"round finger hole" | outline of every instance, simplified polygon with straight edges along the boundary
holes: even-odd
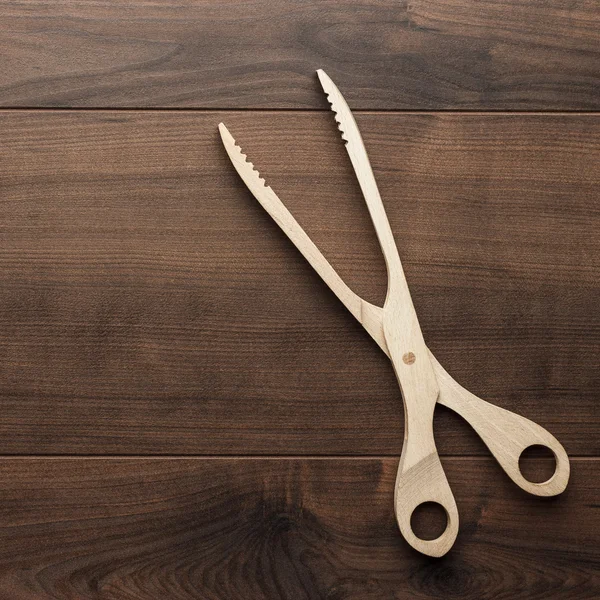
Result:
[[[524,449],[519,458],[519,468],[523,477],[532,483],[543,483],[549,480],[554,474],[556,470],[556,458],[550,448],[542,445],[533,445]]]
[[[446,529],[448,520],[447,513],[443,506],[435,502],[425,502],[416,507],[411,516],[411,528],[414,534],[419,538],[423,540],[434,540],[440,537]]]

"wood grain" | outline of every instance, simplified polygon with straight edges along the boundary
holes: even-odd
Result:
[[[0,108],[0,151],[0,600],[433,600],[595,600],[600,597],[600,369],[600,170],[600,112],[600,81],[600,1],[386,0],[180,0],[174,3],[143,0],[0,0]],[[382,303],[387,279],[374,231],[314,72],[321,66],[337,81],[354,111],[365,138],[427,344],[453,376],[475,394],[532,419],[555,434],[573,457],[571,481],[564,495],[548,500],[526,495],[509,480],[466,424],[443,407],[435,412],[436,443],[461,515],[458,542],[446,557],[434,561],[411,550],[396,528],[393,491],[404,426],[399,390],[389,361],[261,210],[230,168],[215,127],[222,119],[347,284],[370,302]],[[529,450],[519,464],[529,481],[546,481],[554,463]],[[433,540],[444,527],[426,508],[410,523],[419,536]]]
[[[358,3],[348,0],[253,0],[242,3],[226,0],[184,0],[174,3],[139,0],[31,0],[20,2],[0,1],[0,106],[97,107],[325,108],[325,104],[316,84],[315,70],[322,67],[341,85],[353,109],[600,109],[600,3],[596,0],[549,0],[544,2],[456,0],[368,0]]]
[[[399,391],[390,363],[253,199],[230,166],[215,125],[223,119],[296,217],[353,289],[372,302],[383,300],[386,277],[373,229],[330,115],[319,114],[40,112],[0,112],[0,404],[0,449],[1,453],[234,454],[398,454],[404,426]],[[590,115],[358,115],[359,121],[392,226],[427,344],[450,373],[473,393],[534,420],[555,434],[570,454],[595,455],[599,450],[598,392],[600,211],[599,196],[600,119]],[[463,422],[438,408],[435,439],[442,454],[479,454],[487,451]]]
[[[443,462],[457,499],[463,525],[455,546],[445,558],[434,561],[415,552],[402,540],[394,521],[392,495],[398,459],[288,459],[258,460],[230,459],[1,459],[0,466],[0,597],[21,600],[69,599],[138,600],[190,599],[225,600],[297,600],[323,598],[339,600],[444,599],[581,600],[600,596],[600,513],[597,502],[600,491],[597,461],[574,460],[573,481],[565,495],[548,501],[521,493],[488,458],[447,459]]]

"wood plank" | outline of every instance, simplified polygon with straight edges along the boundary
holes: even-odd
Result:
[[[388,360],[315,274],[242,185],[221,147],[216,125],[223,119],[270,183],[351,287],[371,301],[381,301],[385,293],[385,270],[369,218],[330,114],[317,113],[75,112],[4,111],[0,113],[0,453],[233,454],[398,454],[402,438],[403,418],[398,386]],[[535,420],[555,434],[571,454],[599,454],[600,244],[600,118],[592,115],[479,115],[357,114],[384,199],[427,343],[448,371],[475,394]],[[486,450],[464,422],[439,409],[436,419],[437,443],[442,454],[481,454]]]
[[[572,484],[564,496],[547,501],[521,493],[488,458],[443,460],[457,498],[462,522],[457,544],[444,559],[431,559],[412,551],[398,533],[393,514],[393,486],[398,459],[245,459],[3,459],[0,465],[0,596],[22,600],[68,599],[147,600],[164,598],[222,600],[331,599],[407,600],[437,598],[475,600],[503,598],[535,600],[584,600],[600,596],[600,513],[597,502],[600,491],[597,460],[574,460]]]
[[[1,106],[103,107],[325,108],[314,71],[322,67],[340,84],[353,109],[600,109],[600,0],[549,0],[544,2],[457,0],[365,0],[358,4],[350,0],[252,0],[241,3],[228,0],[187,0],[174,3],[139,0],[29,0],[20,2],[0,1],[2,24],[0,28],[0,102]]]

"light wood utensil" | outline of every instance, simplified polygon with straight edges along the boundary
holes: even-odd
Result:
[[[426,347],[393,236],[360,133],[350,110],[339,90],[323,70],[317,70],[318,77],[330,103],[363,194],[384,256],[388,275],[388,288],[383,308],[363,300],[347,286],[273,191],[250,163],[223,123],[219,127],[224,146],[234,167],[251,192],[336,295],[373,338],[391,360],[399,383],[404,403],[405,421],[404,440],[395,487],[395,511],[398,524],[403,536],[414,549],[431,556],[442,556],[451,548],[457,536],[459,521],[457,507],[439,458],[433,435],[433,416],[436,403],[449,407],[460,415],[473,427],[510,478],[525,491],[540,496],[552,496],[561,493],[566,487],[570,472],[569,460],[563,447],[553,435],[532,421],[482,400],[465,389],[450,376]],[[520,472],[519,459],[523,451],[533,445],[547,446],[556,459],[556,471],[548,481],[541,483],[529,482]],[[443,506],[447,517],[446,529],[436,540],[422,540],[412,532],[411,517],[415,509],[424,502],[433,502]]]

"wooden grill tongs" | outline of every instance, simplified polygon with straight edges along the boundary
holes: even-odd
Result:
[[[388,278],[387,296],[382,308],[363,300],[347,286],[273,191],[249,162],[223,123],[219,124],[222,141],[234,167],[250,191],[336,295],[367,331],[391,360],[400,386],[404,403],[405,423],[404,440],[395,487],[395,511],[398,524],[403,536],[414,549],[431,556],[442,556],[451,548],[457,536],[459,519],[456,504],[438,455],[433,434],[433,414],[437,402],[455,411],[473,427],[510,478],[525,491],[538,496],[552,496],[561,493],[566,487],[570,472],[568,456],[559,441],[545,429],[530,420],[484,401],[465,389],[450,376],[426,347],[393,236],[358,127],[346,102],[336,86],[323,70],[317,70],[318,76],[332,109],[367,205],[386,263]],[[519,460],[523,451],[533,445],[548,446],[556,459],[556,471],[550,479],[542,483],[533,483],[524,478],[520,471]],[[436,540],[422,540],[414,534],[411,527],[411,516],[416,507],[426,502],[438,503],[444,508],[447,518],[446,530]]]

